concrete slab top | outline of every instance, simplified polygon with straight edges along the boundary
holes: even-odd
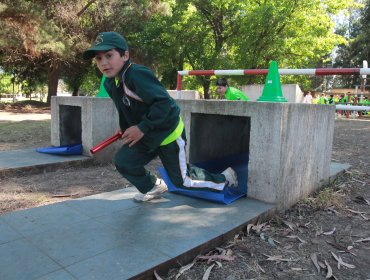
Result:
[[[22,211],[15,212],[0,216],[0,280],[20,279],[126,279],[137,276],[207,243],[245,224],[256,217],[273,209],[272,205],[243,197],[230,205],[223,205],[169,193],[160,199],[140,204],[133,202],[132,197],[137,192],[134,187],[86,197]]]

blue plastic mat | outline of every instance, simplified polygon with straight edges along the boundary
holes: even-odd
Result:
[[[82,148],[82,144],[76,144],[72,145],[54,146],[43,148],[36,148],[36,151],[42,153],[52,154],[59,155],[81,155],[83,150]]]
[[[170,192],[172,192],[184,195],[208,200],[219,203],[227,204],[231,203],[239,198],[246,196],[247,192],[248,164],[249,154],[243,154],[241,155],[224,158],[217,159],[201,162],[194,164],[195,165],[202,168],[214,173],[220,173],[228,167],[232,167],[236,171],[238,179],[239,184],[239,188],[231,188],[227,187],[221,192],[210,191],[200,190],[194,190],[179,188],[173,185],[169,178],[167,173],[163,167],[159,168],[159,171],[163,179],[167,185]]]

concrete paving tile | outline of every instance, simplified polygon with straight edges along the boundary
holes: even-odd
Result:
[[[55,272],[53,272],[42,277],[37,279],[38,280],[76,280],[76,278],[71,275],[71,274],[66,271],[62,269]]]
[[[136,243],[133,243],[118,247],[76,264],[66,267],[66,269],[78,279],[81,280],[89,280],[94,279],[98,280],[105,279],[112,279],[119,280],[128,279],[144,271],[153,267],[158,264],[168,260],[168,257],[155,250],[150,247],[145,248]]]
[[[138,207],[138,204],[133,201],[132,198],[137,192],[131,188],[127,189],[118,190],[113,192],[99,194],[78,199],[67,201],[63,203],[78,211],[88,216],[93,218],[124,210],[129,209],[134,207]]]
[[[117,231],[93,220],[88,220],[72,225],[61,225],[59,228],[44,232],[28,237],[31,242],[51,258],[63,266],[67,266],[91,257],[120,245],[128,237],[123,231]]]
[[[66,162],[84,160],[89,159],[88,157],[80,155],[72,155],[66,156],[56,155],[41,153],[36,152],[36,149],[29,148],[31,149],[14,150],[8,151],[0,151],[1,156],[0,165],[0,169],[12,168],[32,166],[62,162]]]
[[[49,205],[15,212],[4,215],[1,218],[23,235],[28,236],[53,229],[57,229],[63,224],[69,225],[83,221],[89,219],[89,217],[68,206],[67,207],[63,202]]]
[[[145,233],[158,229],[164,225],[160,223],[153,223],[152,215],[154,214],[153,211],[139,207],[136,208],[129,209],[117,212],[107,215],[96,218],[96,222],[97,221],[113,229],[121,232],[125,232],[126,235],[138,232],[145,232]],[[131,238],[128,242],[132,242]]]
[[[7,243],[7,242],[15,240],[21,238],[22,236],[17,232],[13,229],[0,218],[0,244]]]
[[[59,265],[45,255],[37,248],[24,239],[20,239],[0,245],[0,280],[31,280],[36,279],[50,272],[55,271],[61,268]]]

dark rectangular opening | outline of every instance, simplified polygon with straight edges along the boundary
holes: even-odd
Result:
[[[191,127],[190,131],[191,139],[191,144],[189,154],[190,162],[194,163],[195,162],[222,158],[244,154],[249,154],[250,132],[251,122],[249,117],[224,115],[204,114],[195,113],[191,115]]]
[[[78,106],[60,105],[59,108],[60,141],[60,145],[73,145],[82,143],[82,132],[81,111],[81,107]]]
[[[191,116],[191,128],[190,126],[191,144],[189,154],[190,162],[211,172],[217,173],[221,172],[231,166],[236,172],[238,177],[239,185],[238,191],[247,193],[248,169],[250,137],[251,117],[225,115],[205,114],[193,113]]]

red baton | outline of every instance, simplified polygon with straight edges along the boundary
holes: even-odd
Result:
[[[112,136],[111,137],[106,139],[100,143],[90,149],[90,152],[93,154],[97,152],[121,138],[123,133],[122,132],[118,132]]]

